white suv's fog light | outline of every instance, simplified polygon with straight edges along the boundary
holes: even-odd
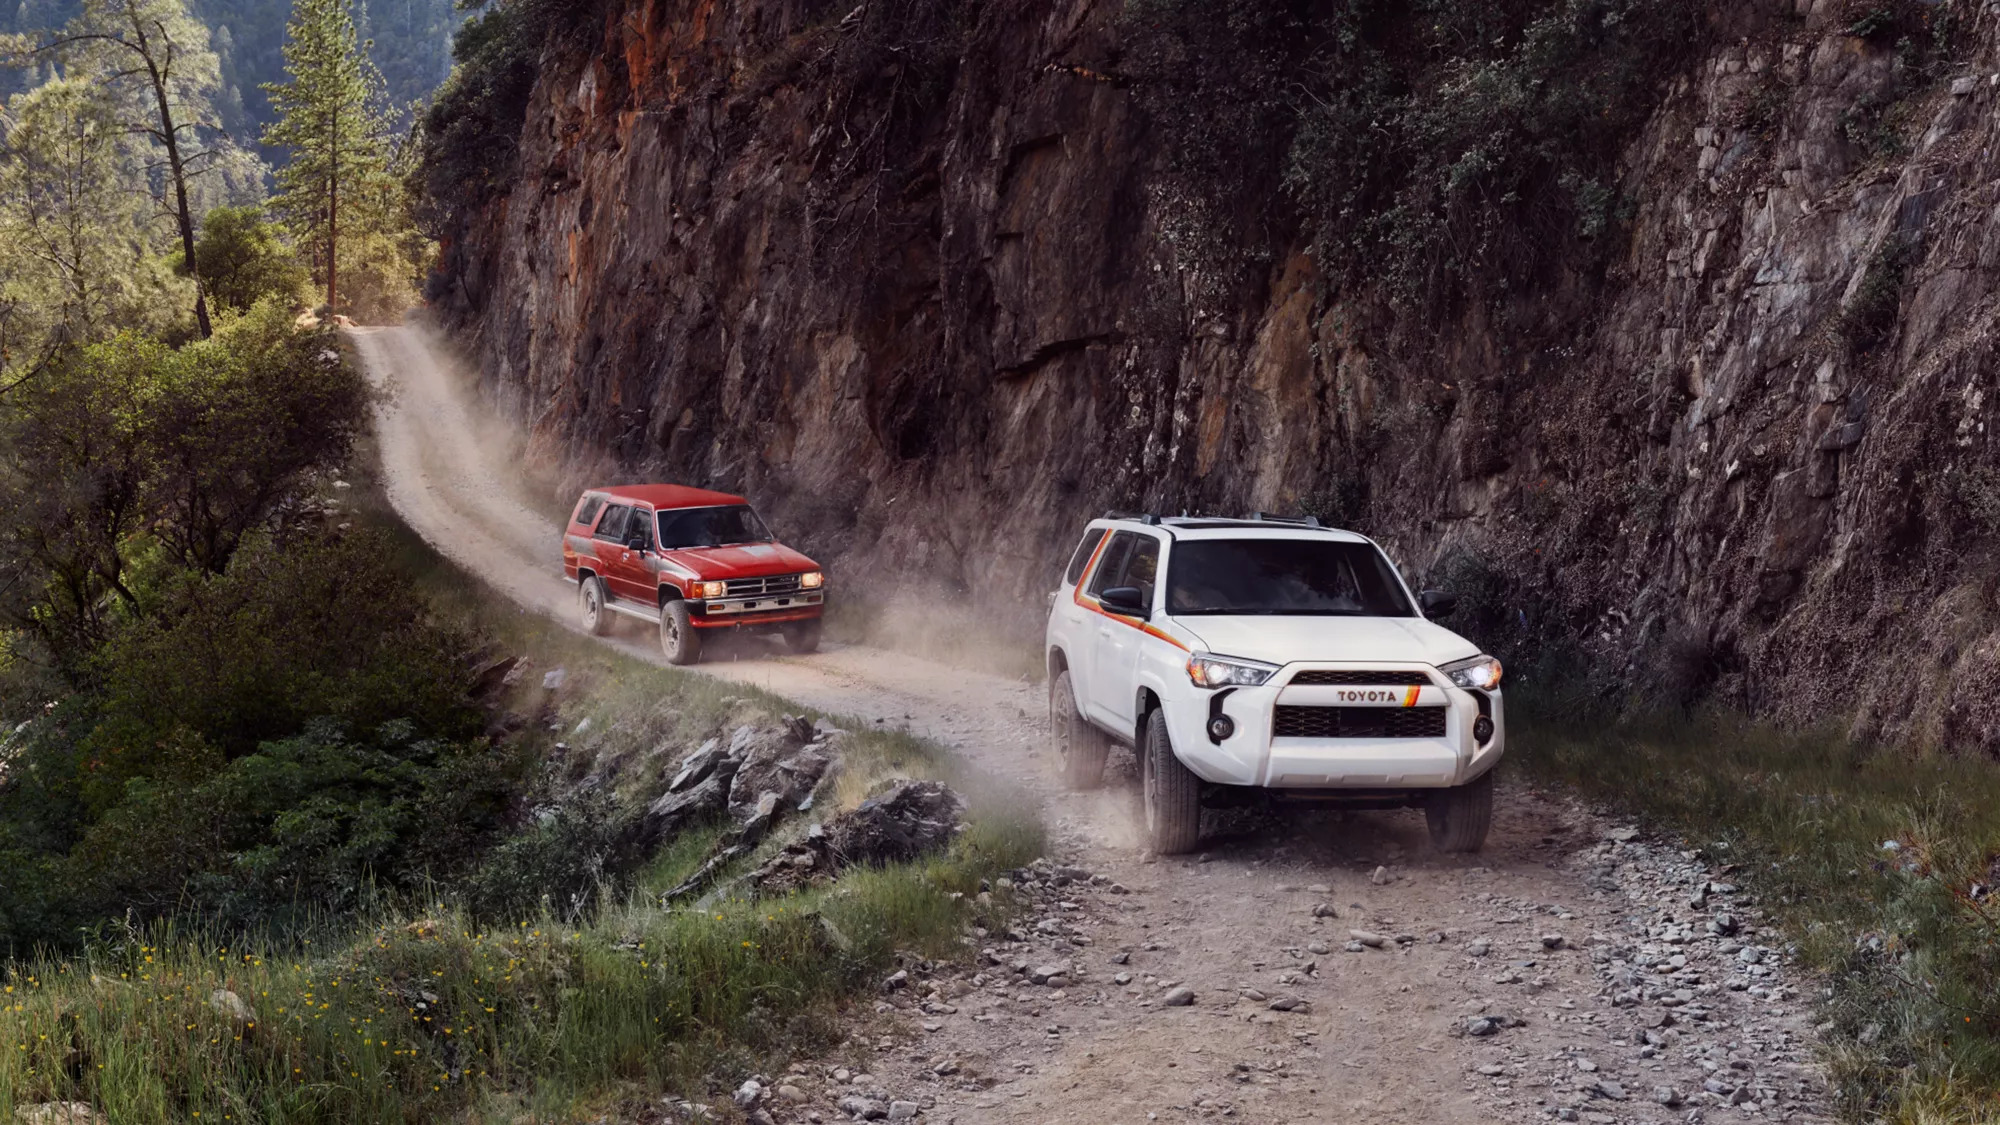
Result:
[[[1494,724],[1491,718],[1486,716],[1480,716],[1475,721],[1473,728],[1473,733],[1476,741],[1482,745],[1490,741],[1494,733]]]
[[[1230,737],[1235,732],[1235,725],[1232,719],[1225,715],[1218,715],[1210,720],[1208,724],[1208,732],[1213,740],[1219,742]]]

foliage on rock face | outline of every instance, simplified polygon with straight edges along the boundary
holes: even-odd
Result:
[[[1303,0],[1133,0],[1126,13],[1133,75],[1168,147],[1167,161],[1187,208],[1196,213],[1194,254],[1218,256],[1237,246],[1274,246],[1269,207],[1281,199],[1305,230],[1324,269],[1337,280],[1383,284],[1404,301],[1435,302],[1532,286],[1605,232],[1619,215],[1615,158],[1652,107],[1655,88],[1699,43],[1699,6],[1690,0],[1545,0],[1308,3]]]
[[[486,8],[461,27],[453,46],[454,68],[420,122],[421,148],[410,174],[424,209],[420,225],[431,237],[440,237],[452,227],[456,216],[476,208],[511,181],[528,103],[545,49],[592,23],[601,6],[596,0],[572,3],[557,0],[481,0],[466,6]]]

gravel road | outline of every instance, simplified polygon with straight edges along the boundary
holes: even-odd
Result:
[[[1423,1122],[1824,1120],[1825,1095],[1812,1024],[1812,983],[1791,969],[1782,939],[1726,866],[1503,776],[1489,848],[1476,858],[1432,853],[1420,813],[1237,815],[1213,822],[1203,855],[1155,860],[1136,845],[1130,756],[1117,755],[1105,790],[1075,795],[1055,788],[1040,687],[884,650],[842,645],[803,659],[737,644],[702,672],[765,687],[815,708],[928,735],[1036,796],[1052,829],[1053,855],[1018,881],[1036,909],[1011,932],[980,934],[964,965],[916,966],[855,1015],[854,1035],[833,1057],[799,1065],[746,1093],[752,1119],[832,1122],[856,1116],[938,1122],[1355,1121]],[[574,623],[574,591],[560,579],[558,528],[518,496],[510,451],[422,328],[354,329],[352,336],[370,376],[389,393],[376,417],[389,500],[411,528],[504,596]],[[606,641],[655,661],[656,647],[626,636]]]

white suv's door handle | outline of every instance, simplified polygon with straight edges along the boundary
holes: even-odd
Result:
[[[1098,631],[1098,635],[1101,637],[1107,638],[1112,635],[1112,630],[1107,626],[1101,626]]]

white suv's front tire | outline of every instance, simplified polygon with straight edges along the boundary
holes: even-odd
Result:
[[[1163,708],[1155,708],[1148,716],[1144,742],[1139,755],[1146,832],[1151,850],[1158,854],[1182,854],[1193,850],[1199,845],[1201,825],[1200,781],[1174,754]]]
[[[1482,848],[1490,828],[1493,803],[1493,774],[1490,770],[1477,779],[1466,784],[1432,792],[1425,804],[1425,812],[1431,838],[1435,847],[1444,852],[1477,852]]]
[[[1081,715],[1075,697],[1070,672],[1066,669],[1050,680],[1049,719],[1052,747],[1056,754],[1064,785],[1073,790],[1095,789],[1101,784],[1110,747],[1108,738]]]

